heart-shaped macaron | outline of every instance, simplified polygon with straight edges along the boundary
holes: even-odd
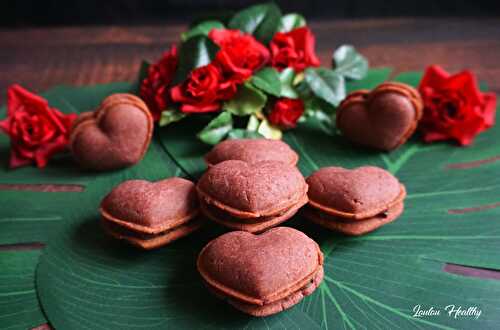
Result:
[[[75,159],[85,168],[97,170],[108,170],[120,168],[132,165],[141,160],[148,148],[153,133],[153,119],[147,107],[142,100],[132,94],[114,94],[105,98],[96,112],[82,113],[73,126],[70,138],[70,146]]]
[[[277,227],[259,235],[239,231],[228,233],[217,238],[206,245],[200,253],[197,262],[197,268],[205,282],[212,291],[227,300],[238,309],[255,316],[263,316],[276,313],[297,303],[306,295],[312,293],[322,280],[323,274],[323,256],[318,246],[314,241],[298,230],[286,227]]]
[[[202,198],[211,204],[242,218],[253,218],[273,215],[295,204],[304,197],[307,191],[307,185],[302,175],[295,166],[276,161],[266,161],[254,163],[249,163],[238,160],[228,160],[211,167],[198,182],[197,189]]]
[[[365,166],[350,170],[339,167],[325,167],[315,172],[310,176],[306,180],[309,186],[308,197],[309,195],[309,205],[330,215],[337,216],[346,219],[358,220],[365,219],[376,216],[394,206],[402,202],[406,195],[406,191],[403,185],[390,173],[380,168],[372,166]]]
[[[175,177],[155,182],[141,180],[128,180],[115,187],[101,202],[100,210],[103,222],[108,232],[117,238],[124,239],[143,248],[154,248],[168,243],[193,231],[201,226],[201,222],[194,219],[198,212],[198,203],[195,186],[191,181],[182,178]]]
[[[388,151],[392,150],[405,143],[408,138],[413,134],[422,115],[423,107],[422,100],[417,90],[408,85],[394,82],[387,82],[380,85],[370,92],[365,90],[357,91],[349,94],[339,107],[336,119],[337,127],[347,139],[357,144]]]
[[[241,160],[250,163],[272,160],[279,161],[296,166],[299,157],[297,153],[291,149],[289,145],[280,140],[264,139],[228,139],[217,144],[209,153],[205,155],[205,161],[209,167],[226,160]]]

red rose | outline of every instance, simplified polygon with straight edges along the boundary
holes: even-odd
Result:
[[[220,98],[226,100],[232,98],[236,91],[237,85],[242,83],[250,77],[257,70],[263,67],[269,60],[270,55],[268,49],[256,40],[253,36],[241,33],[239,30],[221,30],[213,29],[209,34],[209,38],[221,48],[217,54],[215,59],[215,63],[220,66],[223,76],[223,81],[220,87]]]
[[[434,65],[427,68],[419,87],[424,103],[424,113],[419,125],[424,141],[429,142],[452,139],[457,141],[462,146],[470,144],[476,135],[492,126],[495,122],[496,100],[496,95],[492,93],[480,93],[475,76],[467,70],[454,75],[450,75],[440,67]]]
[[[271,111],[268,116],[269,121],[274,125],[287,129],[295,127],[298,120],[304,112],[304,104],[302,100],[298,99],[280,98],[275,103]]]
[[[208,36],[213,42],[221,48],[224,48],[230,45],[237,39],[241,38],[243,34],[242,31],[238,30],[222,29],[213,29],[209,32]]]
[[[184,83],[175,86],[171,89],[170,94],[172,101],[181,103],[180,108],[181,111],[187,113],[201,113],[217,111],[220,109],[220,105],[219,90],[222,77],[220,70],[215,64],[208,64],[208,65],[192,70]]]
[[[315,53],[315,37],[309,28],[305,27],[301,27],[286,33],[277,32],[270,43],[272,59],[272,66],[281,71],[282,70],[288,67],[294,68],[298,72],[302,72],[305,68],[313,66],[316,67],[320,65],[320,62]]]
[[[50,157],[56,153],[65,150],[69,140],[70,127],[77,116],[76,114],[70,114],[66,115],[54,108],[51,108],[46,100],[41,97],[30,92],[18,85],[13,85],[8,89],[7,98],[7,118],[0,122],[0,129],[10,137],[11,146],[10,167],[15,168],[35,162],[39,168],[45,167]]]
[[[168,103],[168,88],[171,83],[178,64],[178,55],[177,48],[174,44],[171,49],[165,52],[157,63],[153,64],[148,67],[148,75],[142,82],[140,88],[140,96],[148,106],[152,114],[155,121],[159,120],[162,111],[166,110]]]

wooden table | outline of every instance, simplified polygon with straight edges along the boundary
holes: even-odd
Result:
[[[15,30],[0,30],[0,103],[5,103],[5,90],[10,84],[17,82],[30,89],[41,91],[58,84],[84,85],[134,79],[142,59],[155,60],[168,45],[177,41],[180,34],[187,26],[179,24],[167,24],[158,26],[130,27],[117,26],[103,27],[39,28]],[[452,71],[470,68],[496,92],[500,94],[500,20],[491,18],[485,19],[387,19],[319,21],[309,23],[317,37],[317,49],[324,65],[329,65],[332,50],[343,43],[351,43],[369,58],[371,66],[391,66],[397,71],[424,69],[429,64],[437,63]]]
[[[59,84],[84,85],[117,81],[133,80],[136,76],[142,59],[153,61],[171,44],[178,41],[180,33],[186,29],[186,25],[176,24],[130,27],[119,26],[101,27],[35,28],[17,30],[0,29],[0,103],[5,103],[7,87],[13,83],[19,83],[31,90],[41,91]],[[423,70],[428,64],[440,64],[452,72],[468,68],[474,71],[480,79],[487,82],[491,90],[500,95],[500,19],[447,19],[408,18],[400,19],[344,20],[309,22],[317,38],[317,49],[324,66],[330,64],[332,51],[341,44],[349,43],[354,45],[369,58],[371,67],[387,66],[392,67],[395,73],[408,70]],[[452,265],[446,265],[446,271],[464,275],[500,279],[500,272]],[[58,190],[61,186],[44,186],[0,185],[0,189]],[[2,249],[41,248],[41,244],[31,244],[27,246],[9,246]]]

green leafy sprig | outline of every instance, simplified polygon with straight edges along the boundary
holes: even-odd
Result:
[[[265,116],[269,106],[277,98],[303,99],[305,111],[300,121],[305,121],[313,117],[322,123],[326,131],[333,132],[333,118],[336,108],[346,95],[345,80],[360,80],[366,75],[369,62],[350,45],[343,45],[334,52],[332,58],[332,67],[307,68],[304,72],[296,73],[292,67],[279,72],[275,68],[268,66],[258,71],[240,87],[234,97],[221,105],[221,112],[209,122],[205,128],[196,135],[207,144],[215,144],[226,138],[255,138],[259,137],[280,138],[282,133],[279,128],[272,125]],[[199,22],[181,35],[180,58],[179,65],[174,78],[174,84],[182,83],[193,69],[208,64],[214,60],[218,47],[207,36],[212,29],[238,29],[253,36],[266,46],[277,32],[288,32],[307,24],[304,17],[296,13],[282,15],[280,9],[273,3],[265,3],[252,6],[238,12],[228,19],[223,21],[212,19]],[[159,124],[165,126],[179,121],[188,116],[173,106],[163,112]]]

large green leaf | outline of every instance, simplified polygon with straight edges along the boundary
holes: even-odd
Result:
[[[340,136],[326,135],[313,119],[286,133],[283,138],[300,154],[299,167],[305,176],[321,166],[338,165],[349,167],[370,164],[386,167],[404,182],[408,190],[405,214],[395,222],[365,236],[353,238],[337,235],[308,223],[298,216],[286,224],[304,231],[319,243],[325,255],[326,279],[316,292],[291,309],[272,317],[252,318],[237,312],[220,300],[213,298],[203,286],[195,269],[196,255],[204,244],[223,231],[212,223],[199,232],[156,251],[141,252],[107,238],[99,227],[97,206],[101,198],[116,183],[131,177],[155,179],[183,172],[168,162],[170,156],[193,177],[199,176],[204,167],[201,157],[209,148],[195,138],[194,134],[210,120],[202,116],[192,116],[158,132],[161,146],[155,143],[144,161],[127,171],[100,176],[86,184],[86,190],[73,199],[68,197],[64,209],[48,203],[46,214],[61,214],[61,226],[50,238],[37,272],[38,293],[49,321],[58,329],[207,328],[367,328],[371,329],[451,327],[458,328],[495,328],[500,321],[500,282],[455,275],[442,271],[446,263],[500,270],[500,225],[498,221],[500,208],[496,208],[500,191],[499,162],[494,161],[500,150],[495,143],[500,137],[500,128],[496,127],[479,136],[471,148],[459,148],[446,144],[423,145],[414,139],[393,153],[381,153],[352,146]],[[453,319],[443,312],[440,316],[417,319],[412,317],[412,309],[419,304],[424,307],[442,308],[447,305],[477,306],[483,310],[480,319],[467,318]],[[368,75],[365,87],[362,81],[355,86],[370,88],[387,78],[388,70]],[[41,212],[27,203],[24,212],[35,220]],[[405,74],[404,81],[418,81],[418,74]],[[89,93],[81,98],[95,101]],[[24,197],[12,195],[12,202]]]
[[[0,251],[0,312],[1,328],[13,330],[17,329],[22,330],[30,329],[43,324],[47,323],[39,305],[35,288],[35,269],[40,255],[40,251],[36,250],[30,251]]]
[[[272,3],[261,4],[255,5],[242,10],[233,16],[228,25],[230,29],[238,29],[244,32],[255,35],[254,36],[259,40],[266,44],[270,41],[279,28],[281,21],[281,12],[279,8],[276,4],[271,2]]]

